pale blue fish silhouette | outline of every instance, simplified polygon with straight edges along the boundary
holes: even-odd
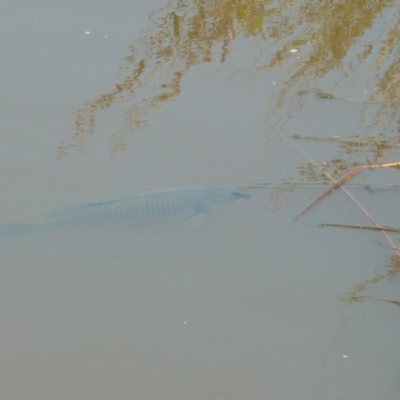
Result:
[[[161,218],[182,215],[196,215],[201,214],[220,206],[251,197],[248,192],[239,188],[221,187],[201,187],[199,188],[186,188],[163,190],[135,195],[118,199],[94,203],[79,205],[53,212],[36,222],[4,225],[0,226],[0,238],[7,238],[16,237],[47,230],[72,226],[113,223],[130,223],[137,224],[155,221]]]

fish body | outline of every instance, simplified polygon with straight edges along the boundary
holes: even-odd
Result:
[[[40,231],[65,227],[89,224],[124,223],[130,223],[137,224],[155,221],[161,218],[183,215],[195,215],[204,213],[220,206],[251,197],[247,191],[241,189],[226,187],[201,187],[199,188],[191,188],[171,189],[139,194],[118,199],[80,205],[53,212],[37,222],[22,224],[16,224],[0,226],[0,238],[22,236]]]

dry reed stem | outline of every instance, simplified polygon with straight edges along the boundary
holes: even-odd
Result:
[[[349,228],[353,229],[368,230],[382,231],[383,230],[389,232],[391,232],[400,233],[400,228],[395,228],[386,226],[379,228],[375,226],[352,225],[350,224],[330,223],[322,223],[321,226],[334,227]]]
[[[322,168],[306,153],[297,146],[298,145],[292,144],[296,149],[311,162],[316,165],[327,178],[334,182],[334,184],[323,192],[306,207],[297,214],[295,218],[296,219],[307,211],[332,191],[340,187],[362,212],[375,226],[376,230],[379,230],[399,257],[400,257],[400,251],[385,230],[361,204],[357,200],[342,184],[346,182],[364,170],[370,168],[383,168],[398,167],[400,166],[400,162],[381,164],[366,165],[359,167],[345,175],[344,177],[337,181],[326,171]]]
[[[313,200],[296,215],[295,218],[296,219],[303,215],[321,200],[333,191],[366,169],[389,168],[400,167],[400,162],[393,162],[395,163],[377,164],[365,165],[357,168],[347,174],[343,177],[337,181],[332,177],[328,178],[335,182],[332,186],[331,186],[325,190]]]

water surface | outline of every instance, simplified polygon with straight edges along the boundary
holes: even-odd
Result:
[[[98,2],[23,5],[6,0],[1,5],[0,19],[3,41],[1,129],[2,146],[0,161],[2,192],[1,225],[34,221],[51,211],[77,204],[169,188],[219,186],[237,187],[256,182],[328,182],[326,171],[336,179],[361,164],[396,161],[398,136],[397,65],[398,1],[361,2],[229,1],[153,1],[143,4]],[[336,191],[297,221],[294,217],[320,189],[274,188],[254,190],[249,200],[213,210],[199,219],[178,218],[144,226],[71,227],[1,242],[0,391],[3,398],[40,399],[208,399],[398,399],[399,392],[398,256],[381,233],[319,227],[324,222],[371,224],[342,191]],[[351,191],[380,224],[396,225],[397,193]],[[364,184],[397,183],[397,170],[365,171],[353,181]],[[398,248],[398,237],[391,235]]]

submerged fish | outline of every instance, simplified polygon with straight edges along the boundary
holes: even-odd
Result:
[[[118,199],[94,203],[79,205],[53,212],[36,222],[20,224],[12,224],[0,226],[0,238],[22,236],[40,231],[78,225],[89,224],[122,223],[141,223],[155,221],[160,218],[187,214],[192,215],[201,214],[220,206],[251,197],[247,191],[238,188],[220,187],[204,187],[202,188],[187,188],[163,190],[135,195]]]

